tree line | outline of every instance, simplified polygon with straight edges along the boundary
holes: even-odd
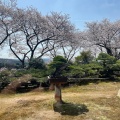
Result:
[[[25,62],[26,60],[30,62],[35,58],[39,59],[43,57],[44,56],[48,56],[48,55],[53,58],[57,56],[58,55],[62,55],[69,63],[76,53],[81,51],[81,49],[86,50],[90,50],[95,57],[97,55],[96,54],[101,52],[105,52],[111,56],[113,56],[117,59],[120,59],[120,21],[112,22],[106,19],[102,21],[98,22],[94,22],[86,23],[86,29],[83,31],[78,30],[71,22],[69,16],[69,15],[59,13],[55,12],[52,12],[48,15],[42,15],[37,9],[30,7],[25,9],[19,8],[17,6],[15,1],[13,0],[7,3],[5,3],[1,0],[0,1],[0,48],[2,49],[9,48],[9,50],[10,54],[15,56],[21,63],[23,68],[25,67]]]

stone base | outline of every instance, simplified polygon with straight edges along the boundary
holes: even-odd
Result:
[[[87,108],[88,107],[83,104],[79,104],[65,103],[62,104],[58,102],[56,103],[54,103],[53,106],[55,112],[58,112],[62,114],[60,115],[70,115],[74,116],[75,115],[79,115],[89,111]]]

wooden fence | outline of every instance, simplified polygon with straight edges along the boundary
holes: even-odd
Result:
[[[83,81],[98,81],[109,80],[109,78],[68,78],[68,81],[66,82],[70,83],[75,82],[75,83],[79,83]]]

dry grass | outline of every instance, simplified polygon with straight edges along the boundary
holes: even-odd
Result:
[[[86,114],[82,114],[77,116],[61,115],[60,114],[53,111],[53,107],[52,106],[55,101],[54,100],[54,92],[42,92],[44,91],[38,92],[32,92],[23,94],[5,95],[0,94],[0,120],[120,120],[120,99],[116,97],[117,93],[120,88],[120,83],[116,83],[108,82],[109,83],[101,82],[103,83],[95,84],[91,84],[84,86],[75,86],[63,89],[62,94],[64,101],[69,102],[76,104],[85,104],[89,110]]]

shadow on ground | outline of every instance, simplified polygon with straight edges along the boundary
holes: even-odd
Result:
[[[79,104],[67,103],[62,104],[58,103],[54,103],[53,106],[55,112],[58,112],[62,115],[67,115],[76,116],[82,114],[83,114],[89,111],[87,108],[87,106],[83,104]]]

